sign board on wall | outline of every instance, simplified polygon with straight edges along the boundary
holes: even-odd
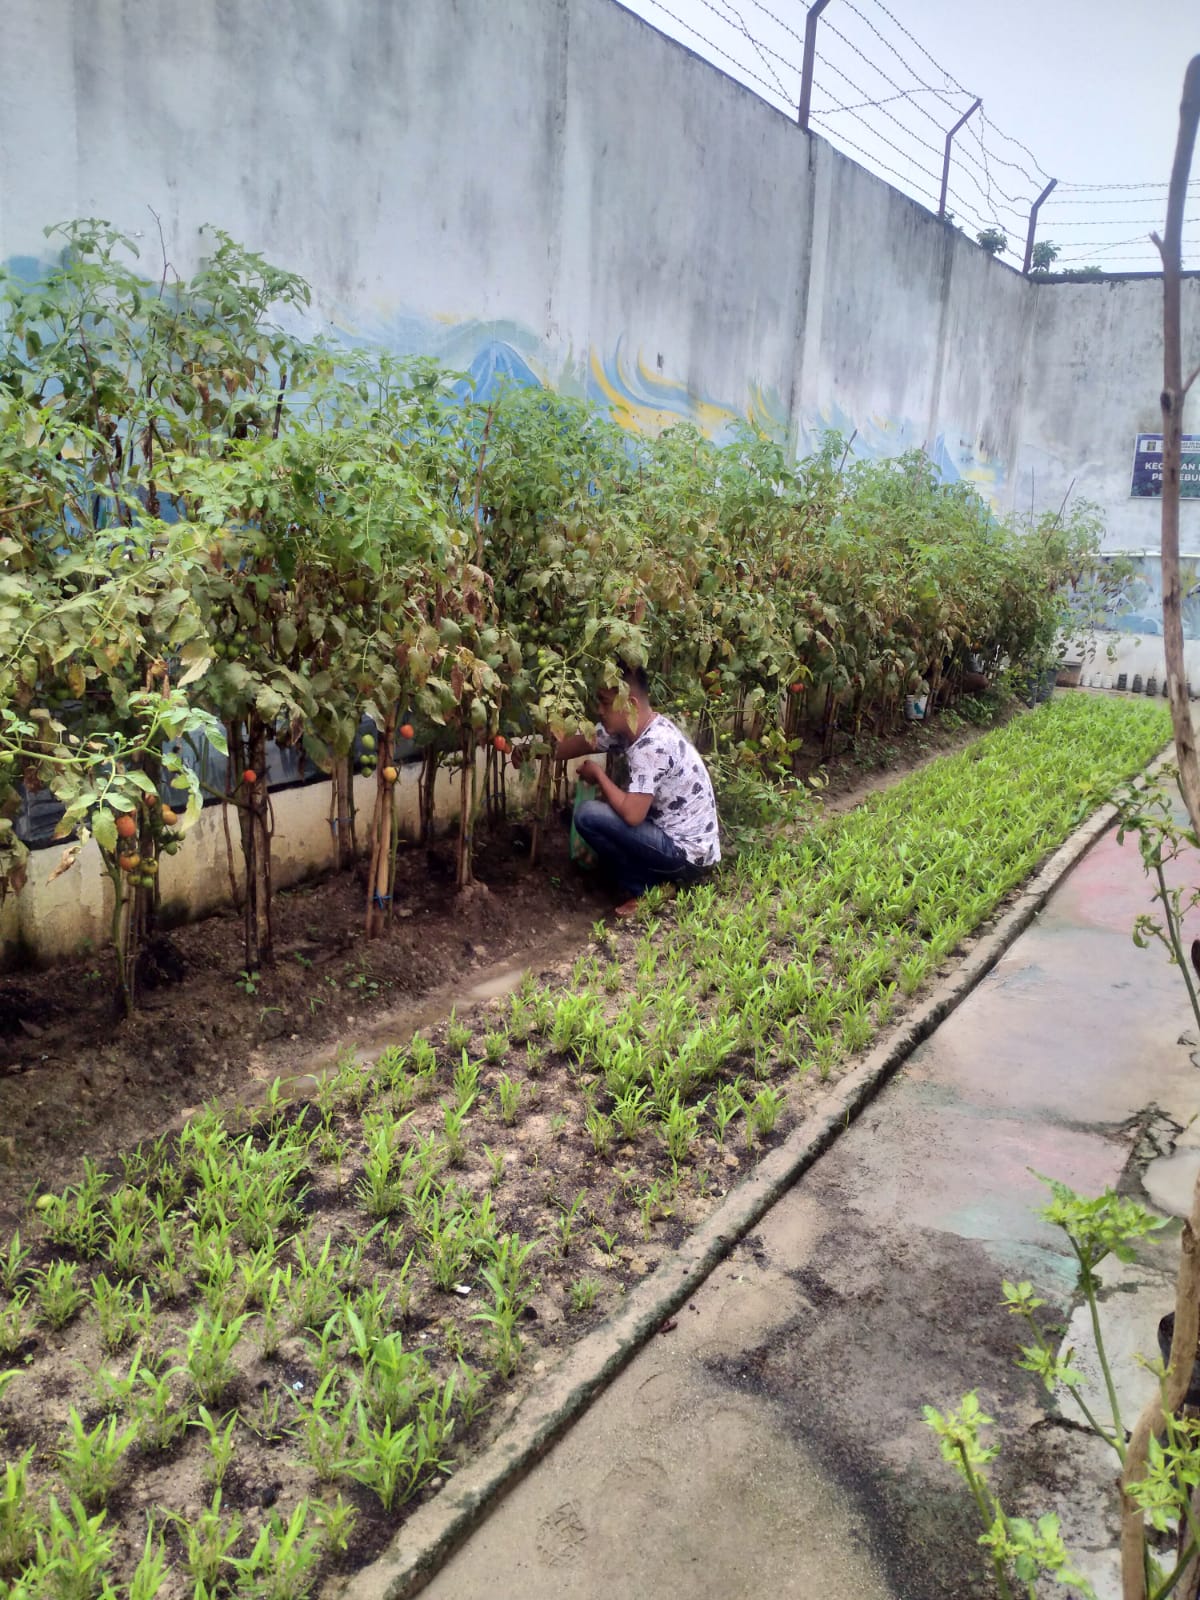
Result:
[[[1163,436],[1159,434],[1139,434],[1136,438],[1131,490],[1131,497],[1160,498],[1162,490],[1162,462]],[[1200,498],[1200,435],[1182,435],[1181,497]]]

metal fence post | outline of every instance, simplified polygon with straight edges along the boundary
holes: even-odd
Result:
[[[938,218],[943,221],[945,217],[952,144],[955,135],[981,105],[981,98],[976,98],[973,104],[959,119],[946,135],[943,168],[938,213]]]
[[[818,17],[830,0],[814,0],[808,10],[805,26],[801,92],[798,110],[798,124],[806,133],[809,128],[809,117],[815,57],[816,25]]]
[[[1041,206],[1056,186],[1058,179],[1051,179],[1033,204],[1030,215],[1022,271],[1027,276],[1030,271],[1038,214]]]

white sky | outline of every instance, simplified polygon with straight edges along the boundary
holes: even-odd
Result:
[[[973,0],[831,0],[818,22],[812,125],[845,153],[936,210],[944,134],[977,94],[984,104],[956,138],[948,207],[969,234],[999,221],[1010,240],[1008,262],[1020,266],[1031,203],[1050,176],[1060,182],[1041,210],[1037,237],[1062,247],[1057,266],[1098,265],[1117,271],[1158,270],[1158,256],[1146,235],[1162,225],[1184,72],[1189,56],[1200,50],[1200,4],[1195,0],[1009,0],[1004,6]],[[622,0],[623,4],[777,105],[794,109],[798,100],[806,7],[802,0]],[[1185,265],[1200,269],[1200,149],[1183,239]],[[1125,190],[1083,186],[1133,184]]]

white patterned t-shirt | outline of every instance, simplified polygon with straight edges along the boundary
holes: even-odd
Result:
[[[685,853],[694,866],[710,866],[721,860],[715,796],[706,766],[692,743],[671,719],[659,713],[635,741],[609,733],[599,724],[595,731],[595,747],[602,751],[617,750],[625,752],[629,770],[629,793],[653,796],[647,818],[663,830]]]

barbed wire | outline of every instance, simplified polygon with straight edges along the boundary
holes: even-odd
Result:
[[[941,190],[945,137],[973,94],[882,0],[839,0],[819,22],[814,91],[808,121],[833,143],[860,158],[867,167],[932,209]],[[794,116],[803,76],[804,14],[799,0],[624,0],[635,9],[659,13],[712,60],[774,106]],[[999,125],[980,104],[953,145],[947,201],[953,208],[947,219],[968,232],[997,232],[1024,242],[1035,204],[1052,178],[1027,144]],[[1055,270],[1068,270],[1071,262],[1158,262],[1147,230],[1163,220],[1140,209],[1165,204],[1167,182],[1083,183],[1063,180],[1045,200],[1036,230],[1057,254]],[[1087,235],[1104,235],[1145,224],[1148,234],[1098,240]],[[1144,246],[1144,256],[1114,254],[1131,246]],[[1192,198],[1200,198],[1200,177],[1188,185]],[[799,11],[798,26],[788,19],[792,5]],[[1189,249],[1200,242],[1189,237],[1184,242]]]
[[[749,31],[744,19],[731,0],[721,0],[721,2],[732,15],[745,38],[749,41],[768,72],[777,85],[782,96],[786,98],[788,92],[772,65],[765,47],[760,44]],[[774,55],[772,50],[769,54]]]

